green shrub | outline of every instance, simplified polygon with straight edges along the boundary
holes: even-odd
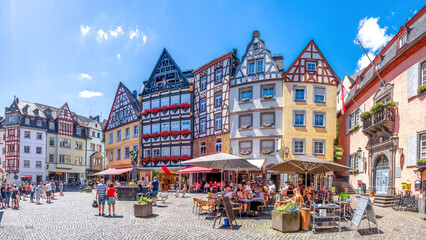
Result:
[[[420,166],[426,165],[426,158],[422,158],[424,159],[420,159],[417,161],[417,165]]]
[[[349,128],[349,133],[351,133],[359,128],[359,125],[357,125],[353,126],[350,130]]]
[[[300,207],[298,207],[295,203],[291,202],[290,202],[285,205],[280,206],[276,208],[275,207],[275,211],[279,212],[292,213],[296,213],[300,211]]]
[[[360,116],[362,120],[363,120],[372,114],[368,111],[365,112],[360,115]]]
[[[139,197],[141,198],[135,203],[138,204],[144,205],[146,204],[154,202],[152,200],[147,198],[143,196]]]
[[[371,112],[374,112],[382,108],[384,105],[382,102],[378,102],[377,104],[376,102],[376,105],[372,107]]]
[[[390,101],[386,103],[386,106],[391,107],[395,107],[396,106],[395,102],[391,101]]]
[[[419,93],[417,94],[420,94],[424,92],[426,92],[426,85],[423,85],[419,87],[417,92]]]

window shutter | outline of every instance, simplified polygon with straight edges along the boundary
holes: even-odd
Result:
[[[347,156],[346,159],[346,166],[350,167],[350,156]],[[346,170],[346,174],[349,174],[349,170]]]
[[[407,97],[408,99],[412,97],[417,95],[417,91],[419,86],[419,64],[417,63],[408,69],[407,74]]]
[[[360,127],[363,126],[363,121],[361,119],[361,114],[364,113],[365,109],[365,104],[362,104],[359,108],[360,112],[359,119],[360,117],[359,121],[359,125]]]
[[[358,166],[359,172],[364,172],[364,151],[362,151],[358,159],[359,163],[358,161]]]
[[[415,135],[413,136],[411,136],[407,137],[406,143],[407,145],[406,152],[407,166],[416,166],[417,162],[417,148],[418,150],[417,143],[417,136]]]
[[[346,135],[350,134],[349,133],[350,121],[350,114],[346,119]]]

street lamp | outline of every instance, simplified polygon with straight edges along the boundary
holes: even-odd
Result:
[[[287,147],[285,147],[285,154],[288,155],[289,153],[289,148]]]
[[[392,143],[394,148],[396,148],[397,144],[398,145],[399,138],[395,133],[391,138]]]

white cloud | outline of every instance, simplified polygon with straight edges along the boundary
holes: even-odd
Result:
[[[114,30],[111,30],[109,31],[111,36],[114,37],[118,37],[118,35],[120,35],[124,34],[124,33],[121,26],[116,26],[118,27]]]
[[[97,39],[99,42],[103,40],[104,38],[104,40],[108,40],[109,35],[107,35],[109,34],[101,29],[100,28],[97,32]]]
[[[147,39],[147,35],[144,34],[142,40],[143,38],[143,44],[145,44]]]
[[[359,59],[357,63],[357,67],[356,71],[358,71],[366,67],[370,64],[370,60],[368,59],[366,54],[363,54],[360,59]],[[374,57],[375,56],[373,52],[369,51],[368,53],[368,57],[369,56],[372,61]]]
[[[86,98],[90,98],[100,96],[104,95],[100,92],[97,92],[85,90],[80,92],[79,93],[79,97]]]
[[[121,54],[118,53],[116,56],[118,60],[121,60]]]
[[[374,17],[367,18],[367,17],[360,20],[358,28],[358,32],[355,40],[354,41],[355,44],[359,44],[357,40],[358,39],[366,50],[371,59],[372,60],[379,49],[383,47],[392,39],[393,35],[386,33],[387,27],[381,28],[378,23],[379,18],[372,18]],[[366,55],[363,54],[357,63],[357,71],[365,67],[370,63]]]
[[[137,27],[136,28],[135,30],[131,30],[129,34],[129,38],[131,39],[135,38],[139,38],[140,34],[140,33]]]
[[[85,79],[89,80],[93,79],[91,78],[93,77],[86,73],[81,73],[79,77],[79,80],[87,80]]]
[[[82,24],[80,27],[80,31],[83,37],[85,37],[89,31],[90,29],[90,27],[86,25],[85,28]]]
[[[395,14],[395,12],[391,12],[391,13],[392,18]]]

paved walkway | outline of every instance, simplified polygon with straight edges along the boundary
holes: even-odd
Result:
[[[349,223],[342,223],[342,232],[332,231],[324,231],[313,235],[313,232],[281,233],[271,229],[270,215],[253,219],[237,219],[239,225],[235,231],[228,228],[213,229],[213,218],[207,218],[203,216],[198,217],[192,214],[192,197],[207,198],[202,194],[187,194],[184,199],[170,196],[166,203],[154,208],[154,216],[150,218],[134,218],[133,213],[133,202],[117,202],[117,217],[107,217],[97,216],[98,210],[92,208],[91,204],[95,197],[94,193],[84,193],[74,192],[69,193],[50,204],[37,205],[21,201],[22,205],[20,210],[5,209],[0,211],[2,215],[0,234],[0,239],[119,239],[252,239],[378,239],[423,239],[426,234],[426,222],[422,221],[417,218],[388,209],[378,208],[374,209],[378,219],[380,234],[376,234],[376,230],[369,230],[367,222],[363,220],[360,227],[362,230],[357,233],[351,228]],[[358,203],[354,196],[353,208]]]

